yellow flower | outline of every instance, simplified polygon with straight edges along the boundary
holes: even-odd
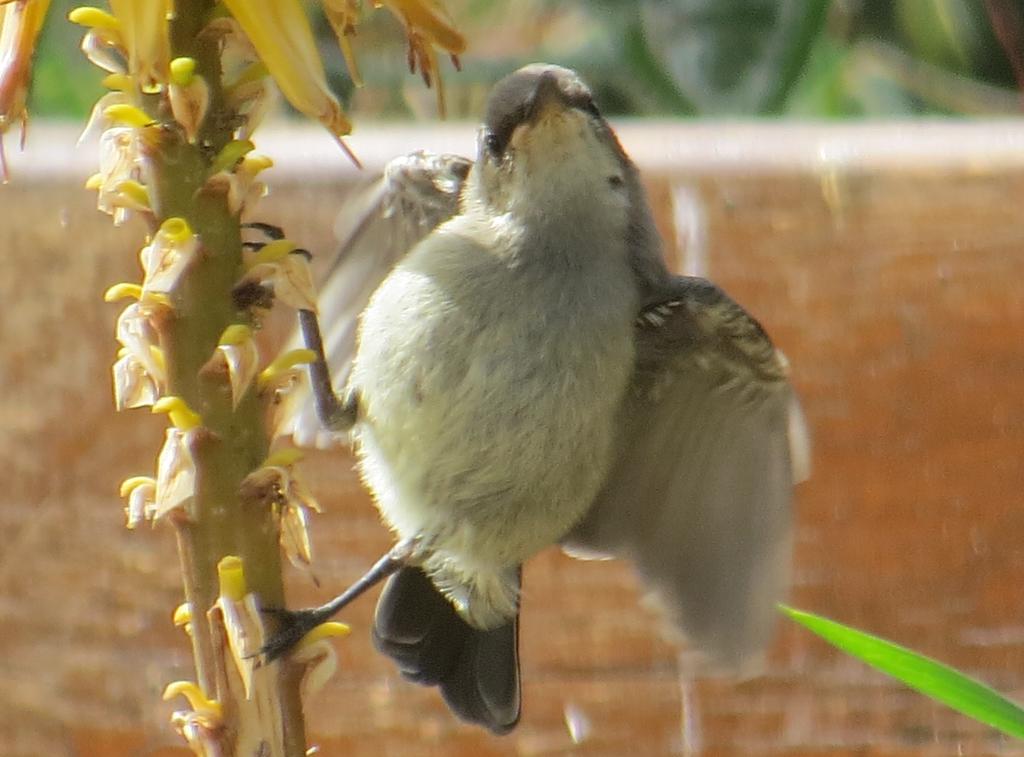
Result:
[[[209,104],[209,88],[205,80],[195,73],[195,59],[182,57],[174,59],[170,64],[171,78],[169,89],[169,99],[173,116],[183,129],[190,144],[196,142],[199,130],[204,121]]]
[[[166,702],[178,696],[184,696],[194,711],[203,715],[208,718],[212,724],[219,721],[223,714],[222,705],[217,701],[208,697],[197,684],[189,681],[176,681],[166,686],[162,697]]]
[[[298,368],[314,362],[318,358],[314,351],[303,348],[298,348],[287,351],[279,355],[260,373],[259,380],[260,389],[275,388],[289,384],[293,377],[302,373]]]
[[[228,555],[221,559],[217,566],[220,590],[216,604],[220,611],[231,657],[243,685],[246,699],[250,699],[252,695],[253,680],[257,662],[257,654],[265,641],[265,632],[262,615],[258,607],[255,596],[248,591],[242,560],[238,556]]]
[[[245,139],[236,139],[228,142],[220,151],[211,163],[210,170],[213,173],[233,170],[246,155],[252,151],[255,147],[252,141]]]
[[[174,427],[169,427],[166,431],[165,442],[158,456],[156,484],[151,519],[156,521],[181,507],[190,519],[194,515],[191,511],[196,489],[196,465],[191,449],[191,434]]]
[[[158,464],[155,493],[150,519],[155,521],[179,509],[183,511],[188,519],[193,519],[194,515],[192,509],[196,488],[196,465],[191,449],[192,434],[170,426],[166,432],[165,442],[158,457]]]
[[[295,418],[305,398],[309,397],[309,387],[306,379],[307,369],[304,367],[317,359],[316,353],[307,349],[292,349],[277,356],[259,375],[259,387],[262,394],[270,394],[271,419],[269,425],[271,439],[291,433]]]
[[[127,528],[134,529],[147,520],[152,520],[155,503],[156,480],[151,477],[137,476],[125,480],[120,486],[120,496],[129,499],[126,506]]]
[[[181,277],[196,258],[199,250],[199,237],[194,234],[186,221],[179,217],[171,217],[164,221],[150,243],[140,250],[140,260],[144,273],[142,288],[144,294],[171,294]]]
[[[162,398],[152,408],[152,413],[166,413],[174,427],[184,432],[190,432],[202,425],[203,418],[190,407],[185,400],[177,396],[169,395]]]
[[[237,215],[246,210],[251,210],[255,203],[267,193],[266,185],[257,179],[257,175],[272,165],[272,161],[265,156],[249,154],[254,146],[250,140],[232,140],[218,153],[211,166],[212,173],[204,184],[203,191],[212,194],[222,194],[231,213]]]
[[[171,307],[170,300],[162,293],[147,292],[140,284],[120,283],[109,288],[103,297],[109,303],[128,297],[137,301],[128,305],[118,317],[115,334],[122,347],[113,368],[115,404],[117,410],[155,404],[166,382],[166,369],[157,331],[154,325]]]
[[[167,413],[173,425],[167,429],[164,444],[158,456],[151,520],[157,520],[180,508],[190,519],[194,514],[191,509],[194,502],[197,480],[197,470],[192,446],[201,428],[202,418],[179,397],[165,395],[152,406],[153,413]]]
[[[0,180],[6,183],[8,174],[3,146],[3,134],[16,122],[22,123],[22,140],[24,140],[24,126],[27,120],[25,104],[31,77],[31,64],[35,46],[50,0],[9,0],[6,4],[0,3],[0,73]]]
[[[345,624],[335,621],[328,621],[317,626],[304,636],[289,655],[290,662],[304,665],[301,683],[302,700],[306,701],[322,688],[337,669],[337,653],[328,639],[335,637],[342,637],[349,634],[350,628]]]
[[[88,28],[81,44],[81,49],[88,60],[101,69],[120,75],[126,75],[126,64],[127,54],[121,32],[121,25],[117,18],[99,8],[86,6],[73,9],[68,16],[68,21]],[[127,91],[127,87],[121,89]]]
[[[237,213],[252,209],[257,201],[266,195],[268,190],[265,183],[257,178],[260,173],[273,165],[272,159],[262,155],[248,155],[238,163],[232,175],[234,180],[228,195],[229,207]]]
[[[236,408],[255,378],[258,371],[259,355],[251,328],[243,324],[235,324],[227,327],[220,338],[215,357],[220,358],[226,367],[232,396],[232,407]]]
[[[171,717],[171,723],[185,739],[195,754],[211,756],[223,754],[221,747],[221,736],[224,724],[223,708],[219,701],[209,698],[198,685],[190,681],[175,681],[168,685],[163,692],[163,700],[168,701],[178,696],[183,696],[189,701],[190,710],[176,710]]]
[[[110,0],[110,6],[119,25],[120,32],[128,57],[128,72],[135,80],[142,92],[149,93],[159,92],[168,81],[169,75],[170,49],[168,23],[168,17],[172,11],[171,0]]]
[[[322,63],[317,50],[314,38],[300,0],[224,0],[224,4],[243,29],[283,94],[296,109],[321,123],[336,137],[348,134],[352,126],[328,86]]]
[[[191,637],[192,631],[193,613],[191,604],[188,602],[183,602],[176,607],[172,615],[172,621],[175,626],[181,628]]]

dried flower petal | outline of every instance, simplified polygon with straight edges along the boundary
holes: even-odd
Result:
[[[248,270],[240,281],[239,285],[250,282],[273,285],[276,298],[296,308],[317,311],[315,289],[307,257],[296,250],[294,243],[285,239],[272,241],[256,251],[247,251],[243,253],[243,263]]]
[[[83,37],[80,47],[87,60],[103,70],[116,74],[127,74],[126,54],[119,33],[101,28],[95,28],[89,30]]]
[[[242,682],[246,699],[252,699],[253,681],[258,661],[258,653],[266,640],[262,614],[259,610],[255,596],[247,590],[242,561],[237,556],[226,556],[218,564],[218,573],[220,581],[220,593],[216,603],[219,608],[232,660]]]
[[[175,711],[170,718],[171,724],[185,740],[194,754],[204,757],[220,757],[224,755],[219,738],[220,724],[208,725],[207,719],[189,711]]]
[[[279,263],[265,267],[261,266],[249,273],[261,280],[272,282],[276,298],[297,309],[303,309],[317,312],[317,298],[308,260],[301,254],[293,254],[288,256]]]
[[[232,408],[236,408],[255,378],[258,370],[259,355],[252,331],[249,327],[241,324],[235,324],[228,327],[222,335],[217,348],[217,354],[222,357],[227,368],[232,395]]]
[[[158,458],[155,496],[154,500],[152,520],[156,520],[179,508],[183,509],[190,518],[194,515],[190,510],[193,503],[196,489],[196,467],[190,444],[191,433],[171,426],[166,432],[165,441]]]
[[[375,0],[375,6],[385,6],[403,21],[408,28],[415,31],[433,44],[453,55],[458,55],[464,52],[466,47],[465,37],[454,26],[442,3],[438,0]]]
[[[257,179],[258,174],[273,164],[269,157],[258,155],[247,155],[236,167],[233,175],[235,182],[234,189],[237,199],[235,205],[230,205],[236,213],[251,209],[255,206],[256,202],[267,194],[267,187],[263,182]]]
[[[104,129],[108,128],[111,124],[105,115],[106,109],[113,105],[128,104],[128,96],[122,91],[112,91],[100,97],[94,105],[87,120],[86,124],[78,140],[79,145],[94,137],[98,137]],[[110,76],[121,76],[115,73]]]
[[[199,237],[193,233],[185,218],[173,217],[164,221],[150,243],[140,250],[140,261],[144,271],[143,288],[144,293],[171,294],[181,277],[196,258],[199,248]]]
[[[115,334],[117,339],[158,385],[163,386],[166,382],[166,375],[159,351],[157,335],[151,324],[151,304],[140,301],[127,306],[118,317]]]
[[[172,114],[185,133],[186,137],[190,143],[195,143],[209,107],[210,94],[208,85],[203,77],[195,74],[195,59],[182,57],[172,60],[170,64],[171,80],[168,93]]]
[[[305,507],[287,506],[282,508],[280,519],[280,540],[281,546],[292,565],[296,567],[306,568],[312,564],[312,546],[309,534],[309,512]]]
[[[153,405],[160,396],[160,388],[156,379],[130,350],[123,348],[112,368],[114,387],[115,407],[119,412],[127,409]],[[135,527],[130,523],[129,528]]]
[[[121,225],[129,216],[129,210],[119,203],[118,187],[126,180],[138,180],[140,173],[140,154],[137,130],[129,127],[115,127],[105,129],[100,139],[100,148],[99,173],[92,181],[98,190],[97,206],[101,211],[112,215],[115,225]],[[109,107],[105,107],[105,114]]]
[[[152,321],[160,312],[171,307],[169,299],[162,293],[146,292],[140,284],[120,283],[112,286],[104,293],[104,300],[111,302],[124,298],[132,298],[138,300],[127,306],[118,317],[115,334],[122,347],[113,368],[115,405],[118,410],[154,404],[166,382],[166,370],[163,353],[158,344],[158,337]]]
[[[291,563],[297,567],[308,568],[312,560],[312,549],[308,531],[309,511],[320,512],[320,507],[314,496],[298,477],[295,466],[301,458],[301,451],[289,448],[276,451],[258,468],[247,475],[241,486],[243,500],[273,506],[280,520],[280,538],[282,548]]]
[[[465,37],[455,29],[442,4],[437,0],[375,0],[375,6],[384,5],[404,23],[408,40],[408,62],[411,73],[419,70],[426,86],[436,86],[438,113],[443,118],[446,114],[445,96],[435,49],[440,48],[448,52],[455,66],[459,67],[458,56],[465,51]]]

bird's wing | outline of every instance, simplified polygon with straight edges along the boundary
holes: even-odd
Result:
[[[321,286],[318,299],[319,317],[327,360],[335,390],[342,391],[347,380],[355,350],[358,319],[373,293],[397,262],[418,242],[436,227],[457,213],[461,189],[473,162],[460,156],[417,152],[390,161],[381,176],[362,192],[357,192],[339,215],[334,229],[341,244]],[[306,379],[285,400],[279,432],[292,434],[294,441],[301,446],[330,446],[344,437],[324,430],[318,418]]]
[[[716,662],[733,668],[747,662],[767,643],[774,623],[775,607],[787,588],[791,551],[791,501],[793,485],[809,473],[809,442],[801,412],[787,377],[787,363],[757,322],[719,289],[703,279],[679,277],[657,301],[643,309],[637,320],[637,360],[633,381],[622,408],[618,456],[610,476],[585,518],[564,541],[567,551],[578,556],[617,556],[633,560],[642,578],[689,640]]]

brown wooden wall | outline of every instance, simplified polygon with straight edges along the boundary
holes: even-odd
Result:
[[[799,489],[795,604],[862,626],[965,668],[1012,695],[1024,696],[1024,168],[955,163],[944,166],[754,171],[701,169],[672,179],[694,199],[705,247],[688,253],[705,261],[709,274],[757,315],[789,356],[815,439],[814,476]],[[28,182],[0,189],[0,484],[0,755],[166,755],[183,753],[158,696],[167,681],[190,676],[189,650],[169,619],[181,596],[170,529],[125,532],[115,486],[123,477],[151,469],[163,422],[142,411],[116,416],[108,396],[115,308],[99,300],[106,285],[133,276],[137,229],[113,230],[74,182]],[[342,669],[309,708],[310,732],[324,755],[790,755],[795,756],[1024,755],[1024,748],[887,681],[791,627],[781,628],[764,677],[746,682],[681,680],[675,648],[660,640],[626,567],[612,563],[577,563],[552,551],[535,559],[526,570],[523,624],[524,719],[516,733],[500,740],[454,723],[434,693],[405,683],[373,652],[367,632],[373,602],[364,600],[345,616],[355,633],[339,644]],[[313,530],[321,590],[295,575],[293,603],[313,603],[356,577],[389,542],[344,455],[314,454],[305,469],[324,509]],[[327,250],[340,187],[278,185],[260,216],[285,226],[314,250]],[[658,177],[652,184],[662,222],[671,235],[670,181]],[[566,726],[567,715],[589,726],[577,745]]]

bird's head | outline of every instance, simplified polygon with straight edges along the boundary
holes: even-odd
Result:
[[[484,122],[480,129],[478,158],[470,192],[493,211],[540,215],[558,214],[567,218],[584,218],[591,214],[610,220],[625,215],[631,199],[631,188],[637,183],[636,170],[623,151],[615,135],[595,105],[591,91],[574,71],[551,64],[531,64],[505,77],[495,85],[488,100]]]

